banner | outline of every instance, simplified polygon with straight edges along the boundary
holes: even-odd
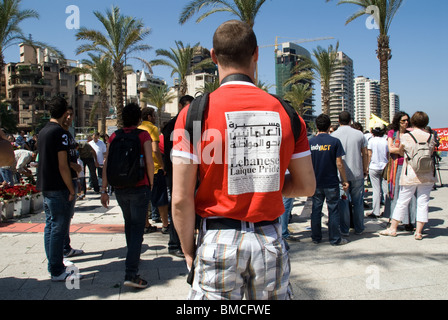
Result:
[[[448,151],[448,128],[443,128],[441,129],[432,129],[437,132],[438,137],[440,145],[439,144],[438,151]]]

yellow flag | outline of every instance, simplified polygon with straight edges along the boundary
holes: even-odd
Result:
[[[377,127],[380,123],[387,127],[390,124],[380,118],[374,114],[372,112],[370,119],[369,127],[372,128],[373,128]]]

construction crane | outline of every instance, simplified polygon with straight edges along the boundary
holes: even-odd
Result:
[[[319,41],[328,40],[334,39],[334,37],[320,37],[322,38],[308,39],[299,39],[291,41],[285,41],[288,42],[298,44],[302,43]],[[259,48],[275,47],[275,52],[277,52],[279,46],[278,39],[282,38],[287,39],[291,39],[293,38],[282,37],[276,36],[275,43],[276,44],[271,45],[267,45],[259,46]]]

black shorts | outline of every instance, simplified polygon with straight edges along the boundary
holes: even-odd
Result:
[[[168,197],[166,180],[164,175],[164,171],[163,170],[159,170],[157,174],[154,175],[154,181],[152,190],[151,195],[151,204],[153,208],[168,205]]]

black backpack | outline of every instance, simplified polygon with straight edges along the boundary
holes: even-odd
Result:
[[[200,120],[201,126],[201,133],[203,128],[203,118],[206,108],[208,108],[209,100],[209,93],[205,93],[205,94],[194,99],[191,103],[187,113],[185,129],[189,134],[191,145],[196,146],[198,137],[193,134],[194,128],[194,123]],[[279,100],[283,107],[287,113],[291,120],[291,125],[293,132],[295,140],[296,141],[299,139],[301,131],[301,122],[299,117],[297,113],[291,105],[278,96],[271,94],[274,97]],[[235,74],[229,76],[222,80],[222,84],[229,81],[240,81],[253,82],[248,76],[240,74]]]
[[[110,185],[114,187],[131,187],[135,185],[145,177],[145,166],[139,136],[139,134],[144,130],[136,129],[126,134],[123,129],[115,131],[115,137],[109,147],[109,152],[107,158],[107,178]]]

